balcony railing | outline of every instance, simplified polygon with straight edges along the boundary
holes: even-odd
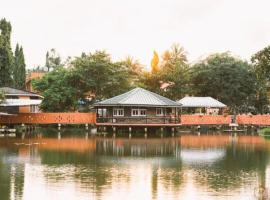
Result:
[[[175,124],[180,123],[180,117],[178,116],[173,117],[171,116],[166,116],[164,117],[97,117],[96,121],[98,122],[96,123],[104,123],[121,124]]]

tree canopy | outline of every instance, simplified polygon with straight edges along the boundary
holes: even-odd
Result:
[[[248,111],[249,106],[254,106],[255,97],[256,93],[256,79],[254,75],[251,71],[250,64],[230,55],[229,53],[222,53],[220,54],[214,54],[207,57],[207,58],[196,64],[192,68],[192,79],[191,81],[194,95],[203,96],[210,96],[219,100],[229,106],[235,111]]]

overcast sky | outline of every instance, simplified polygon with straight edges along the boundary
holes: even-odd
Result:
[[[131,0],[25,0],[0,0],[0,18],[4,17],[12,23],[13,30],[12,35],[12,41],[13,49],[17,42],[23,45],[28,69],[39,65],[43,66],[45,62],[45,55],[47,50],[54,48],[59,52],[62,57],[77,56],[84,52],[91,52],[97,49],[104,49],[111,54],[113,59],[121,59],[131,55],[145,65],[149,65],[154,49],[160,54],[174,43],[178,43],[184,47],[188,53],[188,57],[191,62],[202,56],[215,52],[231,51],[244,59],[249,60],[252,54],[270,44],[270,0]]]

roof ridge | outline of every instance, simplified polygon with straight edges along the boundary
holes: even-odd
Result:
[[[139,89],[142,89],[138,87],[137,87],[123,94],[129,94],[136,95],[134,94],[138,93]],[[132,98],[130,97],[132,96],[127,96],[120,101],[122,103],[123,103],[128,99]]]

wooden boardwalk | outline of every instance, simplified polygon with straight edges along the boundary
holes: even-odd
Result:
[[[232,122],[232,116],[226,115],[228,116],[222,115],[215,116],[209,115],[181,115],[179,122],[175,123],[157,124],[139,124],[141,123],[133,124],[111,123],[96,123],[96,114],[93,112],[90,113],[29,113],[21,114],[10,116],[0,116],[0,124],[29,124],[33,125],[44,124],[89,124],[101,126],[140,126],[144,127],[149,126],[166,126],[170,127],[181,126],[206,125],[230,125]],[[237,115],[235,123],[239,125],[262,126],[270,126],[270,115]]]

